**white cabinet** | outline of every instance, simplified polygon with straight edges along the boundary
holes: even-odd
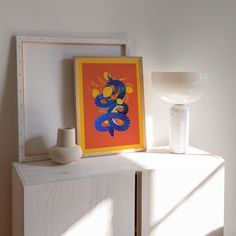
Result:
[[[170,154],[164,150],[154,150],[147,152],[132,153],[83,159],[78,163],[64,166],[55,164],[50,161],[46,161],[27,163],[13,163],[13,236],[46,236],[71,235],[88,236],[92,235],[105,236],[130,236],[134,235],[153,236],[170,236],[174,235],[189,236],[218,236],[223,235],[222,231],[224,211],[224,160],[196,149],[190,149],[190,154],[182,155]]]
[[[163,156],[158,158],[154,161],[151,157],[146,160],[146,165],[153,170],[146,170],[142,172],[142,211],[141,218],[142,222],[141,235],[150,236],[223,236],[224,216],[224,161],[220,158],[209,155],[195,155],[187,157],[177,155],[175,159],[169,156],[165,157]]]

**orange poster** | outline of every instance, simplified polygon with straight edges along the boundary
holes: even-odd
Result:
[[[142,62],[141,58],[135,57],[75,57],[75,63],[76,97],[77,131],[77,141],[83,150],[84,156],[114,153],[130,150],[145,150],[144,125],[143,94],[142,73]]]

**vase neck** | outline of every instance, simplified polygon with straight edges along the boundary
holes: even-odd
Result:
[[[75,146],[75,129],[73,128],[68,127],[64,128],[60,128],[58,129],[57,140],[57,146],[60,147],[71,147]]]

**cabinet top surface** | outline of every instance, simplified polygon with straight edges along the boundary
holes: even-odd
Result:
[[[59,165],[49,160],[47,161],[43,161],[27,163],[12,163],[17,172],[23,184],[24,185],[47,184],[45,183],[76,180],[83,178],[88,178],[129,171],[138,172],[136,171],[154,170],[171,174],[172,175],[184,172],[195,172],[193,171],[202,172],[213,171],[224,163],[224,160],[220,157],[216,156],[194,148],[189,148],[188,154],[170,154],[166,148],[159,148],[141,152],[129,153],[81,159],[79,163],[75,163],[67,165]]]

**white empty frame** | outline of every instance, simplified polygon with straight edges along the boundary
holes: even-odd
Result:
[[[127,41],[120,39],[87,39],[65,38],[26,37],[17,36],[17,67],[18,89],[18,116],[19,150],[19,161],[28,161],[46,159],[48,158],[48,149],[56,143],[56,135],[58,127],[70,126],[75,127],[74,81],[73,74],[73,57],[78,55],[85,56],[125,56],[127,49]]]

